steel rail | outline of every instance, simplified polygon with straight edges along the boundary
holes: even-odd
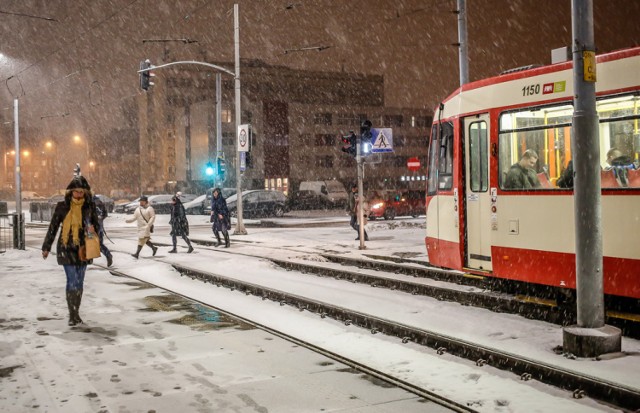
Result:
[[[364,373],[368,374],[388,383],[447,408],[455,412],[463,413],[478,412],[469,407],[456,402],[431,391],[420,387],[351,359],[338,354],[263,324],[259,323],[240,315],[191,297],[186,296],[176,291],[171,289],[117,270],[112,270],[101,266],[113,275],[131,278],[149,284],[190,300],[214,309],[219,312],[225,315],[236,319],[300,346],[311,350]]]
[[[440,354],[446,353],[474,361],[478,366],[487,365],[519,375],[522,380],[534,379],[571,392],[576,399],[586,396],[627,409],[636,409],[640,404],[640,390],[577,372],[561,368],[515,354],[499,350],[428,330],[381,318],[346,308],[322,302],[283,291],[215,274],[186,267],[182,265],[171,264],[182,275],[242,292],[278,302],[282,305],[291,305],[299,309],[314,312],[324,318],[328,316],[349,325],[353,324],[370,330],[372,334],[380,333],[400,338],[405,343],[411,341],[434,349]]]

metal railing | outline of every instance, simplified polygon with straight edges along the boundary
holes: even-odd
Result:
[[[11,248],[25,250],[25,223],[24,214],[4,213],[0,213],[0,253],[6,252],[6,250]]]

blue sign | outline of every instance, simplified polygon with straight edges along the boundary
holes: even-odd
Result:
[[[393,147],[393,135],[392,128],[372,128],[371,151],[373,153],[379,153],[394,152]]]
[[[239,152],[240,154],[240,171],[243,172],[246,170],[246,152]]]

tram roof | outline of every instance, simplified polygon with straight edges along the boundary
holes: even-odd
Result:
[[[444,109],[441,115],[438,107],[434,111],[434,120],[440,116],[444,119],[470,114],[486,112],[491,109],[499,108],[504,109],[521,106],[542,104],[573,99],[573,61],[569,61],[500,75],[468,83],[458,88],[443,101]],[[640,47],[633,47],[596,56],[596,93],[608,92],[613,93],[640,89]]]

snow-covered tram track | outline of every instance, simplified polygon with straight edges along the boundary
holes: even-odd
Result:
[[[141,260],[138,265],[111,272],[116,275],[127,276],[150,284],[211,307],[223,313],[302,345],[310,344],[309,348],[397,386],[455,411],[495,412],[505,409],[514,412],[546,411],[553,405],[553,410],[567,412],[611,412],[619,410],[611,406],[612,397],[608,397],[605,405],[583,392],[577,392],[574,398],[571,393],[535,380],[528,380],[493,367],[490,363],[481,366],[445,352],[441,354],[412,341],[404,342],[383,334],[373,334],[356,326],[357,321],[347,325],[329,317],[322,318],[309,310],[301,311],[298,306],[287,305],[284,301],[273,301],[248,293],[237,284],[235,288],[223,288],[209,282],[203,284],[194,277],[178,277],[175,265],[167,259],[157,258],[153,260]],[[256,266],[254,260],[247,259],[249,266]],[[160,262],[165,269],[158,270]],[[266,261],[256,269],[262,268]]]
[[[212,308],[221,313],[255,327],[300,346],[311,350],[364,373],[370,375],[390,384],[433,402],[448,409],[453,412],[467,413],[472,412],[478,412],[478,410],[460,403],[452,398],[448,398],[434,391],[416,385],[411,382],[365,364],[357,360],[300,338],[280,329],[275,328],[239,313],[230,311],[225,308],[218,307],[206,300],[201,300],[178,290],[174,290],[161,283],[155,283],[148,279],[142,279],[132,274],[98,265],[109,271],[112,275],[136,279],[177,295]],[[246,286],[237,286],[244,290]],[[236,287],[230,286],[232,292]],[[170,264],[175,268],[177,268],[174,264]]]
[[[263,300],[269,300],[279,302],[281,306],[288,305],[297,308],[301,311],[309,311],[317,314],[322,318],[328,317],[348,325],[353,325],[367,329],[373,334],[379,333],[400,338],[403,343],[411,342],[434,349],[439,354],[447,353],[473,361],[479,366],[488,365],[514,373],[524,381],[532,379],[570,391],[576,398],[586,394],[593,398],[624,408],[633,409],[640,405],[640,390],[628,387],[579,372],[561,368],[519,355],[440,333],[358,311],[346,306],[342,306],[283,290],[241,280],[177,264],[171,264],[180,274],[202,282],[209,283],[259,297]]]
[[[519,315],[527,318],[549,322],[560,325],[575,324],[576,320],[575,306],[559,305],[554,301],[538,295],[533,291],[528,294],[518,294],[504,291],[504,284],[509,280],[496,280],[489,277],[468,277],[459,271],[436,268],[423,263],[400,259],[394,262],[384,261],[383,257],[373,256],[367,258],[342,256],[329,253],[321,253],[298,247],[271,247],[260,244],[251,243],[251,253],[234,250],[215,249],[216,251],[248,256],[266,258],[286,269],[365,284],[376,287],[402,291],[415,295],[421,295],[495,311]],[[606,315],[608,324],[621,328],[624,336],[640,338],[640,315],[626,312],[607,311]],[[314,254],[325,260],[321,265],[308,263],[300,259],[277,260],[268,252],[285,250],[301,254]],[[214,245],[214,241],[193,239],[194,243],[209,247]],[[349,268],[359,268],[355,272]],[[526,291],[533,289],[522,287]]]

